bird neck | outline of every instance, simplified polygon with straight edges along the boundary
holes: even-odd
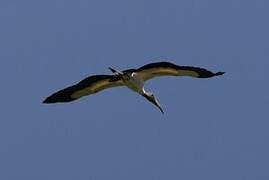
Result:
[[[142,92],[143,90],[143,96],[145,96],[149,97],[153,94],[151,92],[147,92],[143,87]]]

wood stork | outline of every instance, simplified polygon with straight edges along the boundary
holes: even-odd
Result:
[[[110,67],[108,68],[112,71],[113,75],[96,75],[90,76],[84,79],[78,83],[74,85],[61,90],[53,94],[45,99],[42,103],[61,103],[73,101],[85,96],[93,94],[105,89],[114,87],[119,86],[126,86],[130,89],[145,97],[149,101],[159,108],[159,109],[163,114],[164,112],[160,104],[157,99],[152,92],[147,92],[144,88],[144,82],[151,79],[155,77],[164,76],[187,76],[199,78],[208,78],[216,76],[223,75],[225,72],[220,72],[214,73],[206,69],[197,67],[185,66],[181,66],[173,64],[169,62],[159,62],[155,63],[151,63],[143,66],[137,69],[129,69],[122,71],[116,70]]]

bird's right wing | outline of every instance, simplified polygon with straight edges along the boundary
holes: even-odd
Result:
[[[197,67],[184,66],[180,66],[173,64],[169,62],[156,62],[158,63],[154,63],[148,64],[137,69],[136,72],[137,73],[142,77],[144,81],[148,80],[155,77],[164,76],[189,76],[199,78],[207,78],[224,74],[224,72],[222,72],[214,73],[206,69]]]
[[[122,86],[124,85],[121,79],[114,75],[93,75],[95,76],[90,76],[86,78],[78,83],[74,85],[61,90],[57,92],[46,98],[43,102],[44,103],[52,103],[65,102],[69,102],[80,98],[81,97],[96,93],[102,90],[109,88],[118,86]]]

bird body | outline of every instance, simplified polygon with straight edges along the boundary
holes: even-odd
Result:
[[[133,73],[126,75],[128,76],[127,78],[123,78],[123,81],[126,86],[130,89],[140,94],[143,94],[145,92],[144,87],[144,81],[137,73],[133,72]]]
[[[187,76],[199,78],[208,78],[216,76],[223,75],[225,72],[220,72],[214,73],[210,71],[203,68],[194,67],[186,66],[180,66],[173,64],[169,62],[159,62],[155,63],[148,64],[137,69],[129,69],[122,71],[116,70],[110,67],[110,69],[114,75],[96,75],[90,76],[86,78],[78,83],[74,85],[61,90],[53,94],[45,99],[42,103],[52,103],[69,102],[81,98],[81,97],[93,94],[105,89],[120,86],[125,86],[143,96],[149,101],[158,107],[163,114],[163,111],[159,102],[155,97],[153,93],[145,91],[144,87],[144,83],[149,80],[155,77],[164,76]]]

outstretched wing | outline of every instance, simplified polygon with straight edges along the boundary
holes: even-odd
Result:
[[[57,92],[46,98],[43,102],[44,103],[52,103],[65,102],[69,102],[80,98],[81,97],[96,93],[107,88],[115,87],[124,85],[121,79],[114,75],[93,75],[95,76],[90,76],[86,78],[78,83],[74,85],[61,90]]]
[[[199,78],[209,78],[214,76],[223,75],[224,73],[225,72],[220,72],[214,73],[210,71],[203,68],[186,66],[180,66],[173,64],[169,62],[156,62],[158,63],[154,63],[148,64],[137,69],[136,71],[144,80],[145,81],[155,77],[162,76],[189,76]]]

